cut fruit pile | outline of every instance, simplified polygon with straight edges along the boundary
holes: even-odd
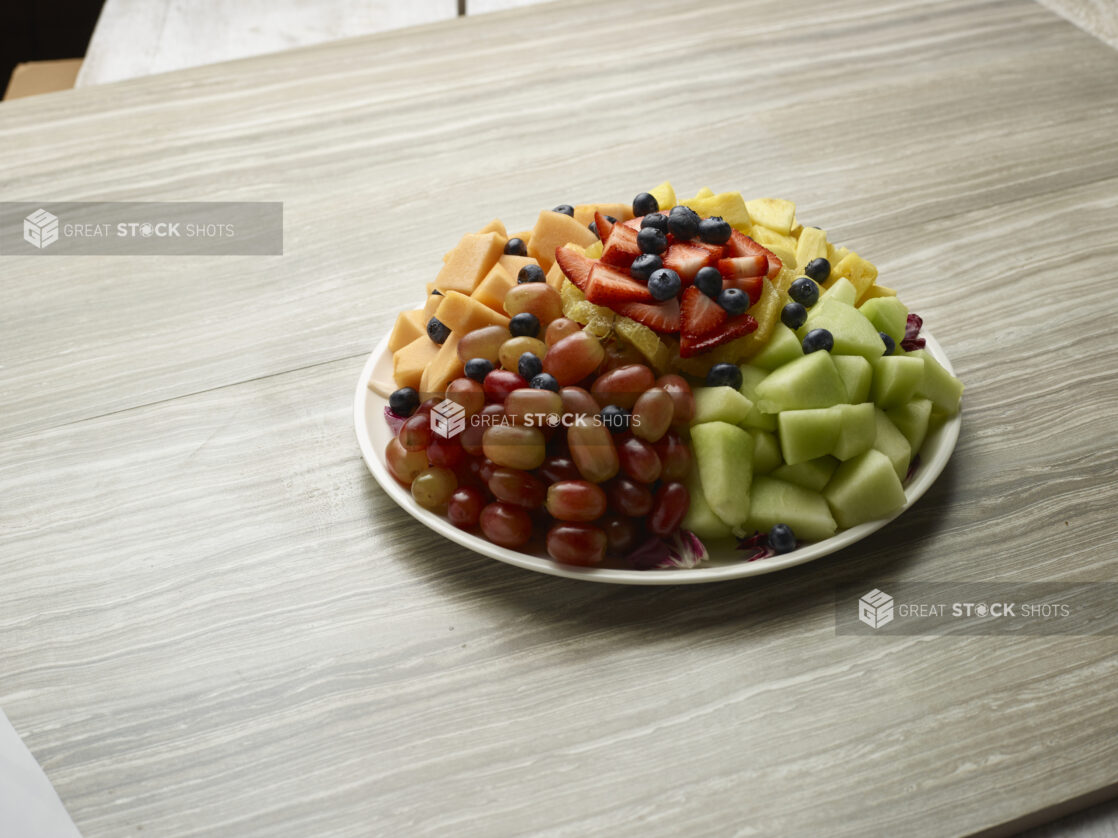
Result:
[[[919,322],[863,258],[828,241],[825,231],[797,224],[792,202],[705,190],[681,202],[666,182],[628,203],[565,205],[541,212],[532,229],[510,235],[500,220],[464,237],[447,255],[422,308],[400,314],[387,344],[393,353],[393,387],[369,383],[390,398],[386,416],[395,433],[385,455],[389,470],[422,505],[506,548],[530,550],[536,541],[558,562],[585,565],[615,562],[640,569],[694,567],[708,556],[702,541],[739,538],[744,548],[765,539],[767,554],[782,553],[864,522],[889,517],[904,507],[904,483],[929,432],[958,412],[963,386],[923,349]]]

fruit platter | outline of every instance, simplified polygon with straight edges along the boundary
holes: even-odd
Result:
[[[389,496],[427,527],[471,550],[529,570],[596,581],[638,584],[682,584],[757,575],[809,561],[857,542],[911,507],[943,471],[959,435],[962,388],[943,350],[868,260],[830,240],[823,229],[798,223],[794,202],[704,189],[682,200],[668,181],[628,202],[563,205],[541,211],[530,229],[511,231],[499,219],[461,237],[426,285],[421,306],[402,312],[365,365],[355,396],[355,426],[364,460]]]

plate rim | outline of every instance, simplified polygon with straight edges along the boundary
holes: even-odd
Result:
[[[860,541],[887,525],[915,505],[941,474],[955,449],[961,428],[962,410],[936,430],[938,443],[931,456],[923,458],[916,476],[905,489],[906,503],[895,514],[846,529],[827,539],[807,545],[789,553],[758,560],[684,569],[644,570],[567,566],[543,556],[524,553],[494,544],[480,536],[457,528],[446,518],[417,504],[407,488],[398,483],[388,471],[382,452],[377,452],[369,432],[369,405],[377,401],[377,419],[383,421],[383,408],[388,401],[370,390],[367,384],[376,366],[387,350],[388,334],[385,334],[366,360],[356,387],[353,406],[354,428],[360,450],[367,467],[384,492],[407,513],[436,533],[473,552],[520,568],[558,577],[611,584],[638,585],[667,585],[700,584],[765,575],[822,558]],[[954,369],[939,342],[924,328],[921,334],[931,355],[953,375]]]

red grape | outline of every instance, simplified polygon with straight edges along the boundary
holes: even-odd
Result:
[[[487,482],[488,487],[497,500],[531,509],[541,507],[549,490],[543,482],[528,472],[502,467],[494,469]]]
[[[410,485],[414,478],[428,466],[426,451],[409,451],[404,448],[397,438],[389,442],[385,453],[387,466],[390,472],[397,480],[406,485]]]
[[[660,458],[662,465],[661,479],[672,481],[683,480],[690,471],[692,460],[692,454],[690,448],[676,432],[668,431],[654,446]]]
[[[579,323],[564,317],[561,317],[550,322],[546,329],[545,336],[545,344],[549,347],[556,343],[560,340],[576,332],[581,331],[582,327]]]
[[[633,479],[646,484],[654,482],[661,477],[662,466],[659,456],[651,444],[632,436],[626,434],[617,440],[617,452],[622,470]]]
[[[402,446],[409,451],[417,451],[425,449],[432,437],[429,415],[417,413],[407,419],[400,428],[398,438]]]
[[[648,367],[642,364],[629,364],[612,370],[598,377],[591,388],[591,393],[601,407],[611,404],[620,406],[631,411],[639,396],[645,391],[654,386],[654,375]]]
[[[505,402],[506,415],[517,424],[545,428],[558,426],[558,418],[562,415],[562,400],[558,393],[544,389],[523,388],[510,393]],[[556,425],[552,425],[547,421],[550,416],[555,416]]]
[[[547,535],[547,549],[550,556],[556,561],[567,564],[585,566],[600,564],[604,558],[607,541],[605,532],[598,527],[583,523],[558,522],[552,526]]]
[[[504,547],[513,548],[522,546],[530,540],[532,533],[532,519],[524,508],[506,503],[494,502],[485,506],[480,515],[480,524],[482,532],[489,541]]]
[[[428,459],[432,465],[450,468],[455,467],[463,458],[465,453],[458,437],[448,439],[436,436],[431,439],[426,449]]]
[[[564,414],[574,417],[581,415],[594,416],[598,414],[601,407],[586,389],[576,386],[561,387],[560,393]]]
[[[544,358],[544,371],[554,376],[560,385],[575,384],[595,370],[604,358],[604,350],[597,338],[584,330],[563,338],[548,349]]]
[[[447,513],[450,521],[457,527],[461,529],[470,529],[477,525],[485,500],[480,490],[473,487],[461,487],[452,494],[449,501]]]
[[[449,384],[446,391],[446,398],[463,406],[467,417],[472,416],[483,409],[486,399],[485,393],[481,383],[465,377],[456,379]]]
[[[569,457],[557,456],[549,456],[538,470],[539,475],[549,483],[553,483],[565,480],[576,480],[581,478],[577,468]]]
[[[528,382],[515,372],[503,369],[494,369],[487,374],[483,382],[483,388],[488,400],[497,403],[503,403],[509,394],[516,389],[528,386]]]
[[[596,484],[583,480],[571,480],[553,483],[547,490],[546,504],[548,512],[557,520],[582,522],[593,521],[606,512],[607,501],[605,492]]]
[[[411,491],[414,499],[422,506],[428,509],[436,509],[447,503],[450,497],[457,487],[457,480],[453,472],[449,469],[441,467],[432,467],[424,470],[417,475],[411,485]]]
[[[568,430],[567,437],[573,461],[583,477],[592,482],[602,482],[616,475],[619,469],[619,459],[610,432],[604,425],[589,422],[573,424]]]
[[[606,535],[608,552],[614,555],[625,555],[629,553],[636,547],[641,531],[640,525],[635,519],[620,515],[611,515],[604,518],[600,523]]]
[[[620,514],[631,517],[644,517],[651,511],[653,504],[653,496],[651,490],[647,486],[627,477],[619,476],[605,485],[611,508]]]
[[[685,379],[675,374],[669,374],[660,377],[654,384],[667,392],[672,399],[674,408],[672,422],[674,426],[687,427],[694,416],[695,406],[693,394],[689,385]]]
[[[634,406],[631,418],[631,428],[634,435],[651,443],[660,439],[668,429],[671,424],[674,412],[674,404],[670,395],[662,388],[654,387],[641,394]]]
[[[689,494],[685,485],[679,482],[667,482],[662,485],[656,494],[652,511],[648,518],[647,523],[649,531],[658,536],[665,537],[669,535],[677,528],[684,517],[689,507]]]
[[[483,436],[483,449],[486,456],[498,465],[526,471],[539,467],[545,459],[546,451],[544,436],[539,429],[512,425],[496,425],[486,429]]]

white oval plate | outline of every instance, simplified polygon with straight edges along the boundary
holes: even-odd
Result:
[[[805,545],[789,553],[753,561],[744,560],[745,553],[726,541],[710,548],[711,559],[694,569],[642,570],[608,567],[585,568],[566,565],[553,561],[541,547],[532,554],[500,547],[480,536],[457,528],[444,516],[421,507],[412,497],[409,489],[396,482],[387,469],[384,452],[392,436],[383,414],[388,400],[371,391],[367,385],[374,372],[379,380],[391,381],[392,359],[385,336],[368,359],[357,384],[354,405],[355,428],[362,455],[373,476],[389,496],[403,509],[426,526],[450,540],[475,552],[521,568],[562,577],[606,583],[638,585],[670,585],[715,582],[770,573],[817,559],[849,546],[870,535],[910,508],[927,490],[944,469],[956,445],[961,425],[960,413],[929,435],[920,452],[921,462],[905,487],[906,503],[895,515],[849,528],[826,540]],[[940,346],[926,330],[920,333],[926,340],[926,348],[950,373],[954,370]]]

